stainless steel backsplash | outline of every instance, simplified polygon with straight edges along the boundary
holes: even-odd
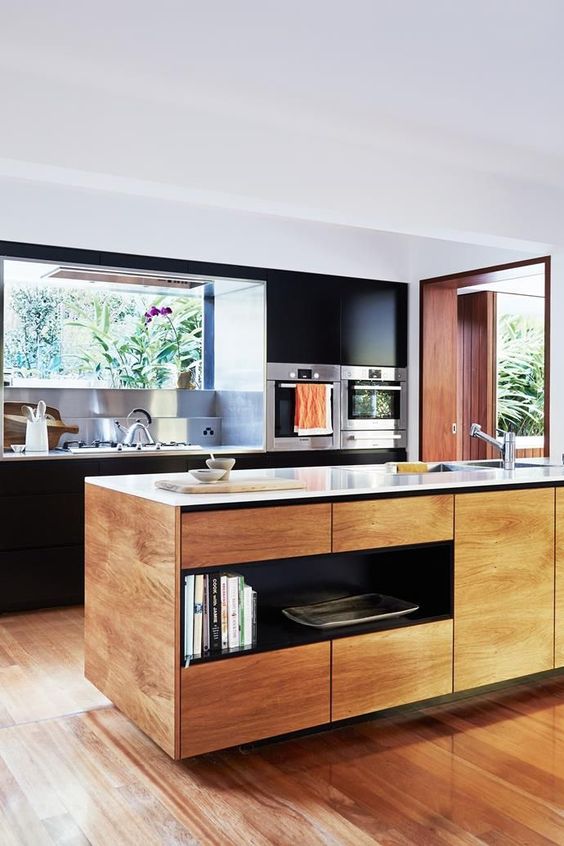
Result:
[[[223,444],[262,447],[264,440],[264,426],[263,393],[252,391],[176,390],[130,390],[82,388],[39,388],[5,387],[3,400],[35,404],[42,398],[47,405],[57,408],[66,423],[76,423],[79,427],[79,435],[64,435],[60,442],[79,438],[89,442],[97,438],[104,440],[116,440],[115,419],[125,424],[127,415],[133,408],[145,408],[154,419],[150,430],[157,441],[189,441],[207,446]]]

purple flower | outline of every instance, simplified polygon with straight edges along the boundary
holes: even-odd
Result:
[[[148,315],[152,317],[155,316],[159,315],[161,312],[156,306],[152,305],[148,312]]]
[[[165,306],[160,309],[160,313],[161,315],[165,315],[172,314],[172,308]]]

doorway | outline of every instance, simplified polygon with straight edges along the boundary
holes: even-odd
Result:
[[[517,434],[517,453],[519,457],[549,455],[550,293],[550,256],[423,280],[420,284],[420,352],[421,372],[420,395],[420,457],[428,461],[460,460],[494,457],[492,449],[478,440],[469,437],[470,422],[478,422],[489,434],[495,434],[496,429],[512,428]]]

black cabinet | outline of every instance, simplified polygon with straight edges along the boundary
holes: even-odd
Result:
[[[0,553],[0,612],[9,612],[82,603],[84,592],[84,548],[82,542],[76,546],[48,547],[35,550],[18,549]]]
[[[267,362],[289,363],[339,364],[340,350],[340,280],[336,277],[285,271],[269,271],[267,283]]]
[[[407,367],[407,284],[373,280],[284,271],[269,271],[267,283],[267,362],[357,365]]]
[[[340,360],[343,365],[373,365],[403,367],[407,367],[407,284],[357,279],[343,279],[341,289],[341,356]]]

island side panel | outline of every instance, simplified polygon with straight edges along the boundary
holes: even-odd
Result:
[[[86,483],[85,584],[85,676],[124,713],[172,757],[179,757],[179,725],[176,705],[179,699],[178,622],[179,609],[177,555],[180,519],[179,509],[92,485]]]

